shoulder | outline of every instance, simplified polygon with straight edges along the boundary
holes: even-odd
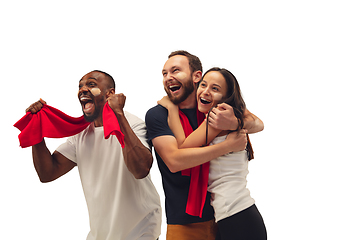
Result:
[[[144,121],[135,115],[126,111],[124,111],[125,116],[130,125],[130,126],[139,124],[143,124],[144,122]]]
[[[159,136],[165,135],[169,135],[173,136],[173,134],[168,125],[167,119],[168,115],[168,113],[167,109],[160,105],[158,105],[148,110],[145,117],[146,126],[147,126],[149,140],[151,140]]]
[[[155,122],[167,122],[168,112],[168,110],[164,107],[160,105],[156,105],[148,110],[145,116],[145,121],[147,125],[150,124],[150,125],[155,124],[157,123]]]
[[[167,115],[168,113],[167,109],[164,107],[160,105],[157,105],[153,107],[148,110],[146,114],[146,118],[149,117],[154,117],[158,115],[158,114]]]
[[[130,126],[133,131],[142,142],[146,142],[147,131],[146,126],[144,121],[135,115],[125,111],[124,113],[127,120]]]

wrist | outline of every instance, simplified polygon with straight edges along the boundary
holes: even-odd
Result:
[[[125,115],[123,110],[121,109],[116,110],[114,111],[115,115],[119,118],[120,117],[124,117]]]
[[[231,141],[224,140],[226,141],[222,142],[224,143],[224,146],[222,147],[224,150],[224,155],[227,154],[231,153],[233,152],[233,148],[231,144]]]
[[[241,129],[241,123],[240,119],[236,118],[236,120],[232,125],[231,131],[232,130],[233,131],[237,131]]]
[[[178,111],[178,106],[173,104],[173,105],[168,106],[168,110],[171,111],[175,111],[173,112]]]

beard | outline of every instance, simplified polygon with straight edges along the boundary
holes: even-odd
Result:
[[[88,115],[86,115],[83,110],[83,114],[84,118],[87,122],[92,122],[96,120],[94,119],[97,119],[100,114],[100,108],[98,108],[95,104],[95,109],[93,113],[94,114]]]
[[[195,88],[193,81],[191,79],[187,81],[182,85],[183,91],[183,92],[181,95],[177,96],[173,96],[171,92],[171,91],[166,88],[165,89],[166,92],[170,100],[176,105],[177,105],[187,99],[189,95],[190,95],[194,92]]]

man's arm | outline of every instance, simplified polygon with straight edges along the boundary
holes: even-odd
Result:
[[[241,151],[245,149],[247,143],[246,130],[242,130],[239,132],[234,132],[228,135],[227,139],[221,143],[209,146],[203,147],[191,148],[187,148],[179,149],[175,137],[169,135],[165,135],[157,137],[152,140],[153,145],[157,152],[161,157],[169,169],[173,173],[193,167],[197,166],[209,161],[218,157],[234,151]]]
[[[68,172],[76,166],[76,163],[63,156],[63,155],[56,151],[52,155],[46,146],[44,139],[42,142],[33,146],[32,147],[33,163],[39,177],[40,181],[44,183],[52,181],[60,177]]]
[[[216,129],[225,130],[234,130],[238,129],[238,121],[234,114],[233,110],[231,106],[225,103],[221,103],[209,113],[209,125]],[[256,116],[246,109],[244,113],[244,129],[248,129],[248,133],[256,133],[261,131],[264,129],[264,125],[262,121]]]
[[[54,180],[58,178],[68,172],[77,165],[76,164],[62,155],[56,151],[52,154],[51,154],[46,145],[44,140],[36,145],[32,146],[32,153],[34,166],[41,182],[49,182]],[[31,105],[26,110],[26,112],[36,113],[41,109],[46,102],[41,99],[40,100]]]
[[[131,128],[124,114],[123,109],[125,103],[126,97],[122,94],[115,94],[108,98],[109,107],[111,107],[115,114],[118,120],[121,130],[124,135],[125,146],[123,149],[124,160],[127,167],[129,171],[133,174],[136,179],[141,179],[147,176],[150,171],[152,164],[153,160],[151,151],[147,147],[146,148],[138,138]]]
[[[244,119],[244,129],[247,129],[248,131],[248,133],[256,133],[261,131],[264,129],[264,125],[262,121],[256,116],[252,113],[246,109],[245,108]]]

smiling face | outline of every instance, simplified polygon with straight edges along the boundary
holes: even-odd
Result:
[[[197,96],[198,108],[200,112],[206,113],[214,106],[226,98],[227,90],[227,84],[225,79],[221,73],[217,71],[210,71],[205,75],[199,85],[197,92]]]
[[[169,58],[166,62],[162,71],[163,77],[163,82],[164,88],[167,94],[170,99],[174,104],[178,104],[182,102],[187,99],[189,95],[193,93],[195,89],[195,84],[193,80],[193,75],[190,69],[189,62],[186,56],[178,55]]]
[[[107,83],[106,76],[102,73],[94,71],[85,75],[79,82],[79,88],[78,97],[81,104],[85,120],[89,122],[92,122],[100,118],[102,113],[102,109],[106,101]]]

